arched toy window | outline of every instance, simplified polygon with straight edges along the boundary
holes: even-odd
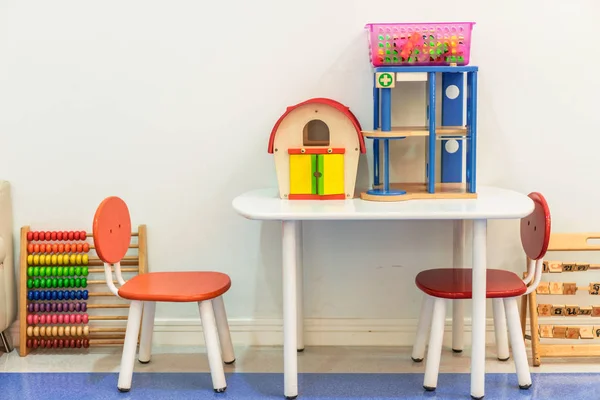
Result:
[[[304,126],[303,133],[303,146],[328,146],[330,143],[330,133],[329,128],[326,123],[320,120],[315,119],[310,121]]]

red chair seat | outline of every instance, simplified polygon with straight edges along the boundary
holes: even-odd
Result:
[[[427,270],[419,273],[415,280],[418,288],[429,295],[434,297],[450,299],[472,299],[472,269],[460,269],[446,268]],[[505,270],[487,269],[487,285],[486,298],[502,298],[513,297],[522,295],[526,292],[527,288],[523,281],[515,273]]]
[[[131,300],[149,301],[170,302],[195,302],[209,300],[218,297],[227,291],[231,287],[231,282],[229,276],[219,272],[197,271],[199,272],[163,272],[149,273],[138,275],[127,281],[118,291],[119,295],[123,298]]]

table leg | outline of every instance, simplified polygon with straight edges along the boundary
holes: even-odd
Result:
[[[304,351],[304,317],[303,308],[304,304],[303,287],[304,276],[303,271],[303,225],[302,221],[296,221],[296,284],[297,290],[296,294],[297,298],[297,350],[300,352]]]
[[[460,300],[453,300],[452,303],[453,315],[452,320],[453,324],[452,331],[452,350],[457,353],[462,352],[464,347],[464,301]],[[465,245],[464,228],[465,220],[455,220],[453,228],[453,268],[464,268],[464,247]]]
[[[298,396],[297,343],[297,273],[296,266],[297,258],[296,254],[297,246],[297,230],[298,221],[283,221],[282,226],[282,258],[283,280],[283,317],[284,345],[284,393],[286,398],[293,399]]]
[[[471,397],[475,399],[480,399],[484,397],[485,375],[485,345],[486,323],[486,252],[487,220],[475,220],[473,224],[473,258],[472,281],[472,348],[471,371]]]

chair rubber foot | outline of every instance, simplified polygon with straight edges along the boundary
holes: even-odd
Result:
[[[236,359],[235,358],[231,361],[225,361],[224,363],[228,365],[235,363]]]
[[[431,392],[436,390],[436,387],[424,386],[423,386],[426,391]]]
[[[504,362],[509,360],[511,358],[509,357],[505,358],[498,358],[499,361]]]
[[[461,349],[453,349],[451,350],[455,353],[462,353],[463,350]]]
[[[298,396],[299,395],[296,395],[292,396],[285,396],[285,398],[289,400],[293,400],[297,398]]]
[[[411,357],[412,361],[415,362],[419,363],[423,361],[423,358],[417,358]]]
[[[129,392],[130,390],[130,388],[118,388],[119,392],[124,393]]]
[[[146,364],[150,363],[150,360],[145,361],[139,360],[137,361],[142,364]]]
[[[227,387],[228,386],[226,386],[222,388],[215,389],[213,390],[217,393],[221,393],[226,391]]]
[[[305,349],[303,348],[299,349],[297,349],[297,352],[304,352]]]
[[[484,398],[484,396],[477,397],[472,395],[471,394],[471,398],[474,400],[480,400]]]
[[[531,382],[530,384],[524,385],[519,385],[519,388],[523,390],[527,390],[532,386]]]

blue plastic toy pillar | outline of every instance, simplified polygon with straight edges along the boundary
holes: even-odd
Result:
[[[466,159],[467,163],[467,191],[471,193],[476,193],[476,160],[477,138],[477,72],[467,72],[467,123],[469,134],[467,140],[467,155]]]
[[[380,163],[379,159],[380,151],[380,144],[378,139],[373,139],[373,185],[380,185]],[[376,85],[376,78],[374,73],[373,92],[374,109],[373,122],[373,129],[375,130],[379,129],[380,114],[379,99],[380,95],[379,90]]]
[[[442,117],[441,126],[464,126],[463,115],[463,106],[464,96],[463,92],[464,86],[464,73],[442,73]],[[441,182],[462,182],[463,162],[463,145],[462,140],[458,140],[458,149],[453,153],[446,151],[446,143],[450,140],[443,140],[441,148]],[[458,90],[458,96],[454,98],[448,97],[448,88],[454,89],[455,86]]]
[[[428,72],[428,116],[429,132],[428,155],[428,172],[427,170],[428,181],[427,188],[429,193],[435,193],[435,172],[436,150],[436,72]]]
[[[381,129],[383,132],[387,132],[391,131],[391,88],[381,88]],[[383,161],[384,167],[383,188],[383,192],[385,193],[389,192],[389,165],[390,161],[389,156],[389,139],[383,139]]]
[[[391,88],[381,88],[381,129],[383,132],[387,132],[391,131]]]

